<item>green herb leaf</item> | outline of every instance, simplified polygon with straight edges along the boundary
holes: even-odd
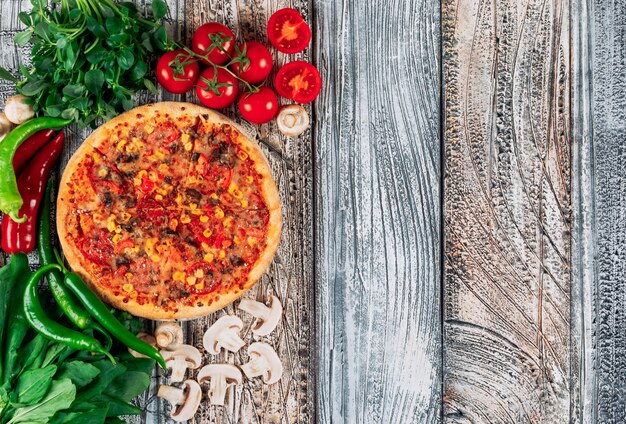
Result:
[[[78,97],[84,94],[86,90],[86,87],[82,84],[71,84],[65,86],[62,91],[65,96],[71,97],[73,98]]]
[[[16,409],[12,419],[7,424],[26,423],[31,424],[35,422],[46,422],[58,411],[68,408],[74,400],[76,396],[76,388],[69,379],[65,379],[53,381],[47,394],[38,404],[22,407]]]
[[[147,72],[147,66],[146,62],[142,61],[138,61],[131,69],[129,75],[130,80],[134,81],[142,79],[146,74]]]
[[[40,79],[41,80],[36,80],[29,82],[25,84],[19,89],[20,93],[26,96],[31,97],[35,96],[42,92],[46,88],[50,85],[44,80]]]
[[[41,401],[48,390],[52,382],[52,377],[58,368],[54,365],[50,365],[44,368],[32,369],[21,374],[18,380],[16,388],[18,396],[18,403],[26,405],[31,405]]]
[[[158,95],[159,92],[158,91],[156,87],[152,81],[148,79],[144,79],[143,81],[146,88],[153,94]]]
[[[99,69],[94,69],[88,71],[85,75],[85,85],[89,91],[95,94],[99,93],[101,89],[104,82],[104,73]]]
[[[113,35],[121,33],[123,31],[124,27],[123,21],[118,18],[110,17],[106,19],[105,24],[107,30],[109,34],[109,35]]]
[[[124,70],[127,70],[131,68],[134,63],[135,58],[134,57],[133,53],[129,50],[122,50],[117,57],[117,62],[120,67]]]
[[[70,361],[62,364],[59,369],[58,378],[70,379],[77,387],[84,387],[100,374],[100,370],[91,364],[80,361]]]
[[[153,0],[151,4],[151,7],[153,12],[153,16],[155,20],[159,20],[166,16],[168,12],[168,8],[167,3],[163,0]]]
[[[14,36],[14,42],[19,46],[23,46],[27,44],[30,40],[32,36],[33,32],[29,29],[27,29],[27,30],[19,32]]]
[[[0,79],[10,81],[14,83],[18,81],[9,71],[1,67],[0,68]]]
[[[89,410],[82,412],[61,412],[56,414],[48,424],[72,424],[76,423],[85,424],[102,424],[106,419],[109,408],[106,405],[96,409],[90,408]]]

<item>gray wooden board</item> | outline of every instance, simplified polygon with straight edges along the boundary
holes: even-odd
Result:
[[[439,3],[424,0],[382,1],[315,1],[313,21],[316,34],[315,58],[325,83],[316,108],[316,171],[316,270],[319,356],[318,417],[321,423],[439,423],[441,398],[439,184]]]
[[[571,356],[570,309],[571,200],[570,195],[570,89],[569,2],[559,0],[502,0],[443,0],[444,147],[444,415],[447,422],[547,423],[567,422],[576,403],[571,384],[578,372],[575,355]]]

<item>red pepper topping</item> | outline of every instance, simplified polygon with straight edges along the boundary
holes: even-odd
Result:
[[[63,146],[64,134],[61,132],[42,148],[36,154],[19,175],[17,182],[20,194],[24,202],[19,212],[19,216],[26,216],[26,221],[18,224],[6,214],[2,219],[2,248],[6,253],[31,252],[36,246],[36,230],[37,216],[40,204],[46,189],[46,184],[53,166],[59,157]]]

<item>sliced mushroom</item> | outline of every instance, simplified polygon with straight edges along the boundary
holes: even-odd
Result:
[[[257,335],[262,336],[270,334],[276,327],[281,317],[283,309],[279,299],[275,296],[270,296],[269,306],[257,301],[246,299],[241,300],[238,308],[257,318],[252,327],[252,332]]]
[[[172,351],[177,349],[183,342],[183,332],[181,326],[174,322],[163,322],[158,325],[155,332],[156,342],[159,347],[163,349]]]
[[[170,415],[172,419],[178,422],[183,422],[193,418],[199,406],[202,394],[201,387],[195,380],[187,380],[184,382],[183,389],[165,385],[161,385],[157,393],[157,396],[167,400],[172,404],[172,411]]]
[[[183,381],[187,369],[196,369],[202,365],[202,357],[198,349],[193,346],[184,344],[179,346],[179,348],[173,351],[161,351],[161,353],[166,362],[167,368],[171,370],[170,382],[179,382]]]
[[[229,364],[209,364],[200,369],[197,376],[197,380],[201,385],[210,381],[209,394],[210,403],[214,405],[224,405],[224,401],[228,387],[231,385],[242,384],[242,373],[236,366]]]
[[[0,140],[4,138],[13,128],[14,126],[12,122],[8,119],[5,113],[1,112],[0,113]]]
[[[144,332],[137,333],[137,337],[143,341],[154,347],[156,347],[156,341],[155,337],[149,334]],[[129,348],[128,350],[131,355],[137,358],[148,358],[147,356],[137,352]]]
[[[281,378],[283,371],[283,366],[278,356],[274,350],[269,344],[261,342],[251,343],[247,350],[251,360],[247,363],[241,366],[241,368],[248,378],[252,378],[262,376],[263,381],[267,384],[272,384],[276,382]]]
[[[239,333],[243,327],[243,322],[237,316],[231,315],[225,315],[216,321],[206,332],[203,337],[203,344],[205,349],[210,353],[215,355],[219,353],[222,348],[232,352],[237,352],[246,343],[240,338]]]
[[[9,121],[17,125],[21,124],[33,118],[34,116],[34,108],[33,104],[26,101],[30,100],[26,96],[19,94],[10,97],[6,100],[4,112]]]
[[[297,136],[303,133],[309,126],[309,115],[303,107],[299,105],[288,105],[281,108],[276,119],[277,125],[280,132],[287,136]]]

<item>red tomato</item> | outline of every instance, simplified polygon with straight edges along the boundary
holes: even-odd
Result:
[[[257,41],[248,41],[238,46],[238,50],[241,54],[242,57],[246,57],[250,62],[241,66],[241,63],[237,62],[232,65],[233,71],[241,78],[249,83],[254,84],[263,81],[270,74],[272,67],[272,57],[270,51],[261,43]]]
[[[205,106],[215,109],[219,109],[227,107],[233,104],[237,98],[239,90],[238,80],[232,75],[223,69],[218,68],[216,81],[213,81],[215,70],[212,66],[202,72],[196,88],[196,92],[199,99]]]
[[[198,78],[199,72],[199,67],[198,62],[192,59],[184,50],[180,49],[167,52],[162,55],[157,64],[157,69],[156,74],[158,82],[168,91],[175,94],[181,94],[190,90],[195,84]]]
[[[192,47],[193,51],[204,56],[208,53],[208,61],[202,60],[208,64],[215,64],[220,65],[229,61],[235,46],[235,38],[233,32],[225,25],[213,22],[200,26],[194,33],[192,39]]]
[[[262,124],[271,121],[276,115],[278,111],[278,100],[276,95],[272,89],[264,86],[260,88],[258,92],[254,93],[246,93],[241,96],[238,103],[239,109],[243,117],[251,123]]]
[[[321,89],[322,82],[321,77],[317,69],[312,65],[306,62],[300,61],[293,61],[280,68],[276,76],[274,86],[279,95],[302,104],[312,102],[318,95]]]
[[[277,48],[281,52],[293,54],[304,50],[311,40],[311,30],[299,12],[290,8],[285,8],[279,10],[272,15],[268,21],[267,30],[268,37],[273,46]]]

